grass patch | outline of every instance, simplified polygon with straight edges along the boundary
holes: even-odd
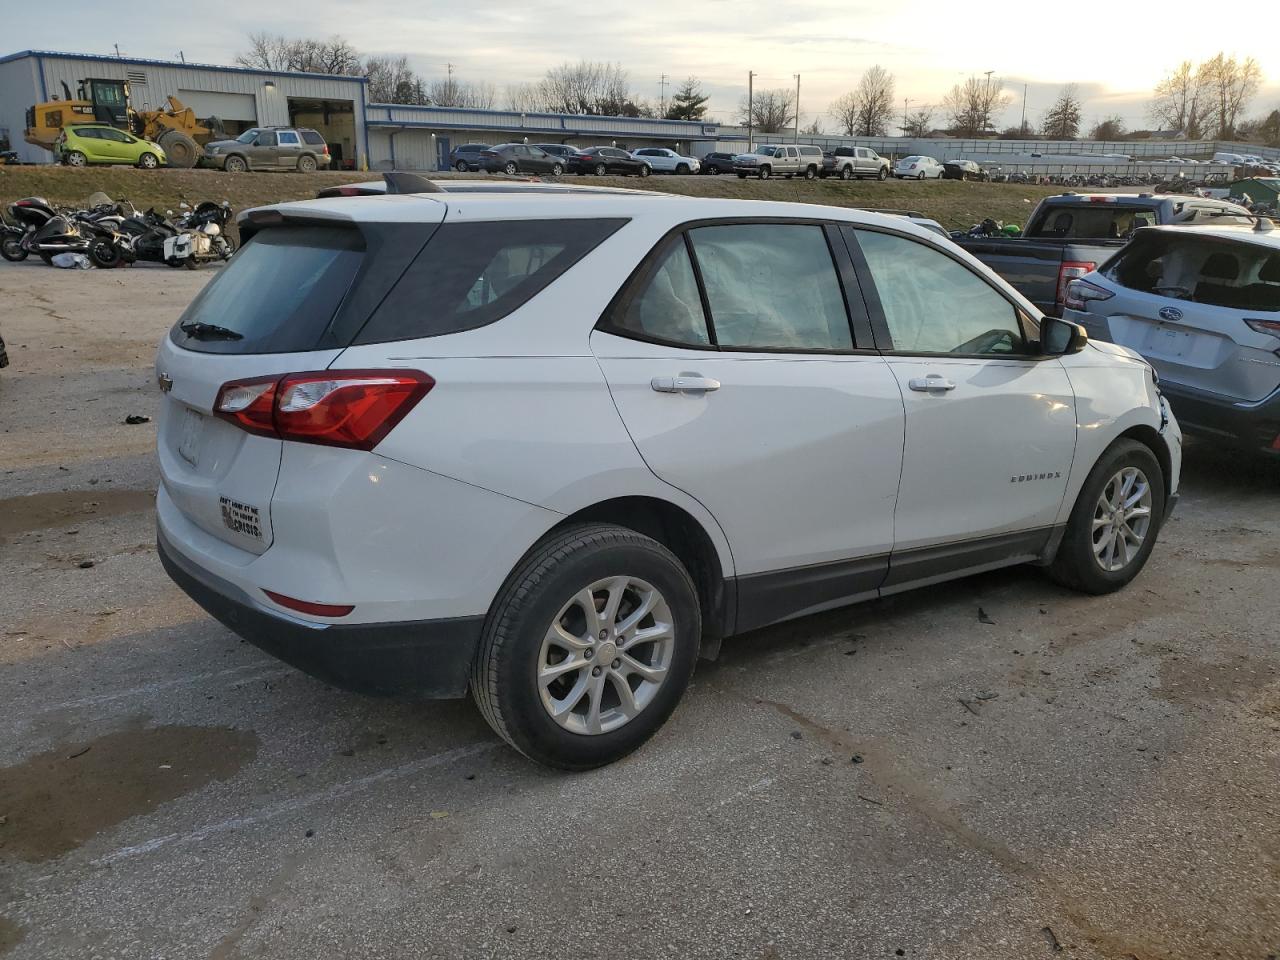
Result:
[[[567,177],[567,182],[619,186],[691,196],[788,201],[870,209],[911,209],[936,220],[949,229],[964,229],[988,216],[1023,225],[1033,207],[1044,196],[1060,192],[1062,188],[952,181],[866,181],[740,180],[734,176],[656,176],[645,179],[616,177]],[[90,194],[99,190],[115,198],[128,198],[137,208],[177,209],[178,199],[229,201],[237,211],[270,203],[311,198],[323,187],[366,179],[378,179],[381,174],[345,172],[235,174],[212,170],[170,170],[145,171],[127,167],[94,167],[82,169],[51,166],[0,166],[0,205],[25,196],[41,196],[57,205],[82,205]],[[430,174],[434,178],[448,178],[455,174]]]

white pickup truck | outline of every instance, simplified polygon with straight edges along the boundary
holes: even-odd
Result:
[[[755,151],[736,155],[733,162],[735,172],[741,180],[751,175],[763,180],[775,176],[793,177],[799,175],[809,180],[817,179],[823,168],[823,155],[820,147],[804,144],[763,145]]]

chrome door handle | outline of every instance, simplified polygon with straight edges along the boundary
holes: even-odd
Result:
[[[677,377],[655,378],[651,379],[651,387],[655,392],[666,393],[701,394],[718,390],[721,385],[719,380],[692,375],[682,375]]]
[[[922,378],[914,378],[909,381],[909,388],[914,391],[920,392],[947,391],[954,390],[956,386],[955,382],[935,374]]]

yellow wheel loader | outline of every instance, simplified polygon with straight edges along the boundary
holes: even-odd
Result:
[[[136,111],[131,105],[129,87],[127,81],[104,79],[87,79],[80,82],[75,99],[64,81],[63,86],[65,99],[36,104],[27,109],[25,141],[52,151],[63,126],[76,123],[105,123],[157,143],[164,149],[171,167],[194,167],[201,154],[201,143],[223,136],[222,126],[215,117],[200,121],[192,109],[173,96],[166,97],[167,109]]]

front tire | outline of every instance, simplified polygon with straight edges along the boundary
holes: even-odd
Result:
[[[1139,573],[1150,555],[1162,524],[1165,502],[1165,481],[1159,462],[1148,447],[1134,439],[1121,438],[1108,447],[1091,471],[1072,510],[1058,553],[1048,570],[1050,577],[1065,587],[1091,594],[1106,594],[1124,587]]]
[[[840,180],[849,180],[853,178],[853,172],[851,168],[846,166],[841,169],[840,174]]]
[[[771,169],[765,165],[759,168],[757,176],[759,180],[768,180],[771,174]]]
[[[646,178],[650,176],[652,172],[651,168],[647,164],[641,166],[637,174],[642,178]]]
[[[238,173],[248,171],[247,163],[242,157],[236,156],[231,156],[226,159],[224,165],[224,171],[229,172]]]
[[[879,171],[877,179],[882,182],[888,180],[889,172],[887,168],[882,167]]]
[[[677,165],[675,171],[676,175],[687,175],[690,173],[690,169],[688,165],[683,163]]]
[[[562,164],[556,163],[551,166],[551,175],[556,178],[562,176],[564,169]]]
[[[916,180],[923,181],[925,178],[925,171],[920,171],[917,176]]]
[[[158,159],[154,154],[147,152],[141,155],[138,160],[137,166],[141,169],[154,170],[160,165]]]
[[[458,173],[464,173],[468,171],[468,167],[465,161],[460,160],[455,163],[454,168]]]
[[[87,254],[91,262],[100,269],[112,269],[122,265],[123,259],[120,249],[110,238],[100,238],[93,241],[87,250]]]
[[[0,257],[10,262],[20,262],[26,259],[28,255],[28,251],[22,246],[22,237],[9,236],[0,241]]]
[[[508,578],[488,615],[472,672],[471,692],[486,721],[511,745],[534,761],[566,770],[586,770],[613,762],[639,748],[670,716],[688,684],[696,661],[701,632],[701,615],[695,587],[686,569],[664,546],[627,528],[602,524],[572,526],[549,536],[533,548]]]

